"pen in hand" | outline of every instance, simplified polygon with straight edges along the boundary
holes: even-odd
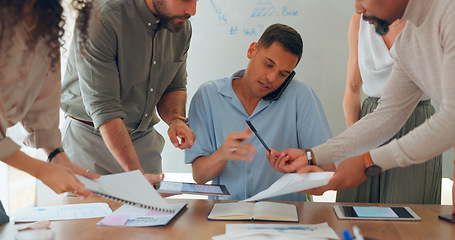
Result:
[[[269,148],[260,136],[252,124],[249,120],[246,120],[246,122],[250,128],[256,136],[260,141],[265,148],[268,152],[271,152],[270,148]]]

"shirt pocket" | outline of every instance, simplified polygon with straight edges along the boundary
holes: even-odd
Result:
[[[159,94],[157,96],[158,100],[159,100],[168,87],[176,87],[181,84],[185,82],[186,78],[182,76],[178,76],[179,69],[183,63],[183,61],[179,60],[181,61],[173,62],[169,62],[163,63],[162,67],[161,68],[162,70],[159,78],[154,80],[157,81],[158,88],[155,94]]]

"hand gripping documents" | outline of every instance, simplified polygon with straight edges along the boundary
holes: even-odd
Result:
[[[100,178],[93,180],[80,176],[76,175],[79,180],[84,184],[86,188],[101,197],[135,206],[166,212],[175,212],[174,208],[164,200],[161,196],[147,180],[139,170],[134,171],[101,176]]]

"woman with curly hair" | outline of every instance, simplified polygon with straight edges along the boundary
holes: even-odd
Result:
[[[0,160],[16,168],[24,171],[41,180],[57,193],[72,192],[81,196],[88,196],[93,194],[76,178],[74,174],[84,175],[93,178],[100,177],[71,162],[61,147],[61,134],[58,128],[61,86],[60,65],[60,48],[64,31],[63,27],[64,23],[61,0],[0,0]],[[24,141],[25,145],[36,148],[41,148],[49,155],[47,163],[31,157],[20,151],[20,146],[6,136],[6,129],[16,124],[20,121],[29,134]],[[72,5],[79,13],[79,17],[75,27],[80,28],[81,40],[80,44],[84,44],[86,37],[86,30],[91,3],[87,0],[73,0]],[[7,222],[8,218],[0,201],[0,225]]]

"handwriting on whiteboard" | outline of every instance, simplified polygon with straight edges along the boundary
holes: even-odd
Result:
[[[267,17],[272,16],[277,17],[279,16],[278,13],[273,5],[270,0],[259,0],[259,1],[252,14],[251,17]]]
[[[223,10],[223,0],[209,0],[218,18],[218,26],[225,27],[229,34],[230,35],[236,35],[257,36],[262,34],[265,29],[264,25],[260,24],[255,24],[254,21],[250,22],[245,22],[245,24],[251,24],[249,25],[241,25],[229,22],[229,16],[227,16]],[[291,17],[299,16],[300,14],[299,10],[296,10],[289,6],[280,6],[280,0],[258,0],[257,4],[249,11],[244,12],[251,12],[245,17],[249,17],[253,19],[268,18]]]

